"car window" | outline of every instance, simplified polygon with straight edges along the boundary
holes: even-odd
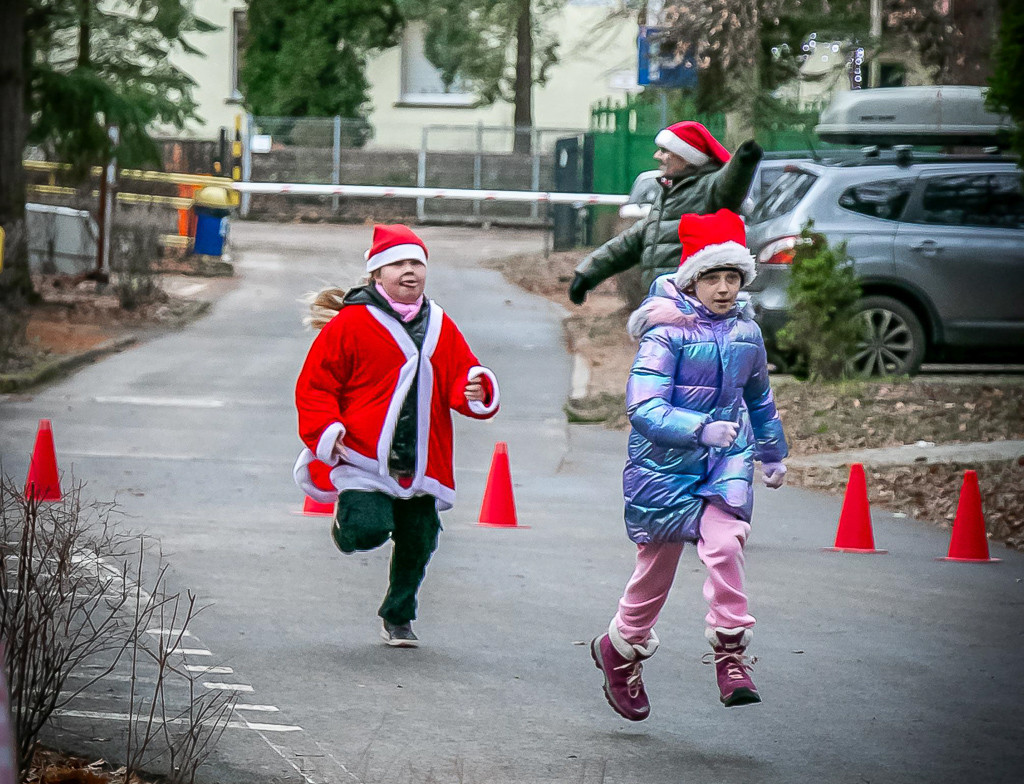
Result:
[[[923,192],[920,213],[913,219],[917,222],[931,224],[976,226],[1004,228],[1024,228],[1024,197],[1022,197],[1020,176],[1015,173],[1001,174],[967,174],[942,176],[930,179]]]
[[[779,217],[786,214],[795,208],[817,178],[813,173],[800,170],[784,171],[774,184],[755,206],[751,212],[750,221],[753,224],[759,223]]]
[[[848,210],[871,217],[897,221],[903,212],[914,183],[913,178],[904,178],[899,180],[878,181],[860,184],[847,189],[839,198],[839,205]]]
[[[638,177],[631,189],[628,199],[628,203],[645,204],[652,204],[656,199],[661,187],[659,183],[659,179],[655,176],[649,177]]]

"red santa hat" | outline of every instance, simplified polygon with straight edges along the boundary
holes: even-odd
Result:
[[[409,259],[427,263],[427,249],[422,240],[408,227],[402,224],[386,225],[374,225],[372,246],[365,254],[367,274],[391,263]]]
[[[729,268],[739,271],[744,286],[752,282],[756,276],[755,261],[746,246],[744,223],[736,213],[726,209],[721,209],[712,214],[684,214],[680,219],[678,235],[683,248],[680,265],[674,277],[675,285],[682,291],[703,274],[714,269]]]
[[[702,166],[713,160],[722,165],[728,162],[731,156],[724,146],[722,146],[702,124],[694,121],[682,121],[674,124],[660,131],[655,138],[656,145],[677,155],[695,166]]]

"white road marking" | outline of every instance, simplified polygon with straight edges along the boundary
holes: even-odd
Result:
[[[146,633],[156,636],[167,636],[176,637],[180,636],[185,637],[192,637],[193,635],[191,631],[180,629],[151,628],[146,630]]]
[[[231,667],[221,666],[185,665],[186,671],[196,673],[219,674],[233,674],[233,670]]]
[[[132,721],[147,722],[151,721],[156,724],[188,725],[192,720],[181,718],[172,718],[163,720],[156,718],[150,719],[148,715],[142,714],[133,716],[129,714],[97,711],[84,711],[59,709],[54,711],[52,715],[69,718],[76,718],[128,722]],[[244,729],[262,732],[291,732],[302,731],[302,728],[296,725],[271,724],[263,723],[252,723],[245,721],[228,721],[225,726],[234,729]]]
[[[140,396],[98,396],[93,398],[94,402],[127,405],[161,407],[204,408],[220,408],[226,405],[225,401],[217,399],[201,398],[146,397]]]
[[[233,710],[240,711],[269,712],[278,712],[281,710],[278,707],[270,705],[248,704],[236,704]]]
[[[203,682],[202,684],[205,688],[213,690],[233,691],[249,693],[253,693],[254,689],[252,686],[244,684],[233,684],[218,682]]]
[[[287,732],[302,731],[301,727],[294,725],[283,725],[259,723],[244,722],[245,728],[258,731],[277,732]],[[229,723],[230,726],[235,723]]]
[[[140,460],[144,459],[153,460],[199,462],[206,462],[222,464],[226,463],[248,465],[280,467],[280,460],[273,460],[239,457],[202,455],[194,454],[175,454],[132,451],[92,450],[80,450],[76,451],[63,451],[61,456],[75,458],[124,459]]]
[[[200,648],[183,648],[179,647],[170,651],[169,653],[190,656],[213,656],[212,652],[208,650]]]

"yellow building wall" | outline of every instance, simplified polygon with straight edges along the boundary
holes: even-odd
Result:
[[[221,28],[212,33],[194,34],[188,37],[188,42],[206,56],[175,52],[170,61],[192,77],[196,84],[193,88],[193,96],[197,103],[201,122],[192,124],[183,131],[165,130],[166,135],[212,139],[217,138],[219,127],[226,127],[233,131],[236,114],[245,114],[240,98],[233,90],[233,62],[234,52],[232,15],[234,11],[247,8],[246,0],[196,0],[195,14]]]
[[[624,97],[627,90],[622,86],[630,75],[635,81],[637,24],[634,19],[619,19],[597,30],[617,2],[578,2],[567,6],[549,23],[560,32],[559,62],[551,68],[545,86],[534,86],[534,127],[541,128],[584,129],[589,127],[591,105],[610,97]],[[371,84],[369,120],[376,130],[371,146],[386,148],[419,148],[423,127],[430,125],[477,125],[511,126],[513,122],[512,103],[498,102],[488,107],[473,108],[463,107],[410,106],[402,103],[401,47],[394,47],[370,59],[366,75]]]

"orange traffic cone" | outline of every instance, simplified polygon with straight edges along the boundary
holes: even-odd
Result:
[[[864,468],[862,464],[852,464],[836,536],[834,546],[826,549],[831,551],[876,554],[883,554],[888,551],[875,549],[874,544]]]
[[[307,495],[305,498],[301,514],[308,516],[334,516],[335,505],[332,503],[319,502]]]
[[[506,442],[498,442],[495,447],[478,520],[479,526],[511,528],[527,528],[527,526],[518,526],[513,492],[507,446]]]
[[[25,497],[40,501],[58,501],[62,499],[51,422],[47,419],[41,419],[39,423],[38,430],[25,487]]]
[[[980,492],[976,471],[968,469],[965,473],[953,526],[950,544],[947,556],[936,560],[971,562],[996,562],[1001,559],[990,558]]]

